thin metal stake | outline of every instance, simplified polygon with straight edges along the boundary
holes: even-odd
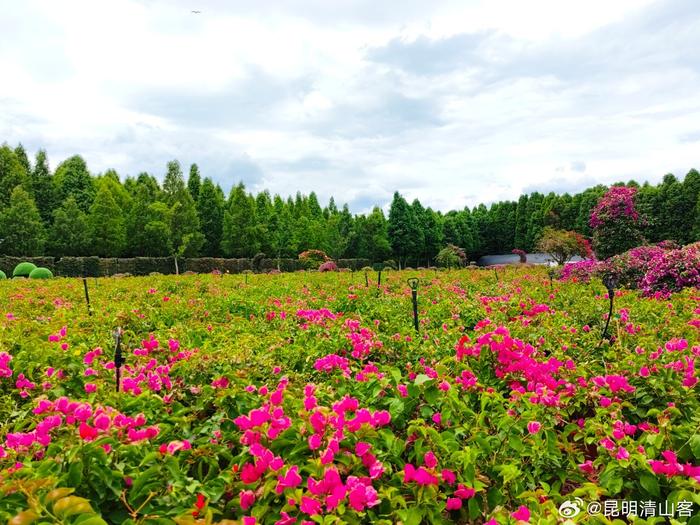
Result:
[[[118,327],[114,332],[115,342],[115,349],[114,362],[115,366],[116,386],[116,392],[118,393],[120,389],[120,385],[121,377],[120,370],[125,361],[122,354],[121,349],[121,343],[123,332],[122,328]]]
[[[92,312],[90,302],[87,280],[86,278],[83,278],[84,290],[87,306],[88,312],[90,316],[92,316]]]
[[[608,293],[610,302],[609,309],[608,318],[607,316],[606,324],[601,337],[601,341],[606,338],[609,338],[607,333],[613,311],[614,295],[615,289],[618,283],[618,279],[611,274],[606,274],[602,279]]]
[[[420,331],[419,330],[418,309],[417,297],[417,293],[419,282],[418,278],[409,278],[407,281],[412,291],[413,314],[414,320],[414,327],[416,332]]]

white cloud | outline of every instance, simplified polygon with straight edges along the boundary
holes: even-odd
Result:
[[[124,175],[146,170],[161,175],[167,161],[177,156],[184,164],[195,162],[226,189],[243,179],[252,189],[292,194],[299,190],[350,202],[357,212],[386,203],[395,189],[442,210],[515,197],[522,191],[574,188],[632,178],[656,181],[666,172],[697,167],[700,65],[700,8],[694,0],[592,0],[586,3],[555,0],[424,1],[302,0],[258,4],[240,0],[119,2],[30,0],[6,5],[0,23],[0,137],[10,143],[23,142],[28,149],[47,148],[54,166],[69,154],[82,153],[95,173],[113,167]]]

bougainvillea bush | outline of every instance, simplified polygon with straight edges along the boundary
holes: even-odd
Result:
[[[640,289],[644,296],[666,297],[685,288],[700,288],[700,242],[680,248],[669,242],[664,242],[657,245],[646,245],[637,247],[602,261],[586,260],[564,265],[560,273],[560,280],[567,281],[588,283],[594,278],[601,278],[606,275],[612,275],[620,286],[632,289]]]
[[[326,272],[266,275],[199,275],[89,280],[93,316],[87,315],[81,280],[3,281],[0,286],[0,519],[11,523],[132,524],[490,523],[562,523],[558,508],[567,500],[605,501],[690,502],[696,516],[700,508],[700,409],[697,362],[700,357],[700,294],[691,288],[662,299],[642,297],[638,291],[618,290],[608,339],[600,339],[609,303],[600,281],[550,283],[545,268],[500,269],[497,281],[490,270],[390,272],[378,287],[352,273]],[[114,333],[119,326],[124,356],[119,393],[115,392]],[[408,277],[419,277],[419,331],[414,330]],[[624,523],[619,519],[593,519],[582,512],[571,523]],[[698,518],[676,517],[677,523],[698,523]],[[650,518],[639,523],[664,523],[665,518]]]
[[[598,259],[604,259],[616,254],[621,253],[644,243],[644,239],[641,230],[647,223],[646,218],[640,215],[636,208],[635,200],[637,192],[636,187],[612,186],[599,201],[591,213],[589,224],[593,231],[593,246]]]

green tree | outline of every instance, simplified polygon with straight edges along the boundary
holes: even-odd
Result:
[[[3,144],[0,148],[0,205],[5,206],[9,203],[11,194],[16,186],[26,184],[27,180],[27,174],[24,167],[18,158],[16,154],[7,144]]]
[[[414,258],[418,247],[416,241],[419,235],[418,225],[413,214],[413,211],[404,198],[397,192],[395,192],[393,198],[390,208],[388,224],[388,231],[389,241],[393,252],[398,260],[400,268],[406,266],[406,263],[409,258]]]
[[[297,248],[293,241],[292,229],[292,225],[294,221],[290,207],[279,196],[275,196],[273,203],[273,211],[270,217],[268,228],[268,233],[273,253],[277,258],[293,256],[297,253]]]
[[[35,159],[34,168],[30,175],[30,180],[29,185],[44,223],[48,226],[51,222],[53,212],[56,207],[56,189],[53,176],[49,168],[47,155],[44,149],[40,149],[36,154]]]
[[[69,196],[53,214],[53,221],[49,235],[49,251],[52,255],[57,257],[70,256],[78,256],[87,255],[89,248],[89,241],[90,235],[87,217],[80,209],[74,197]]]
[[[576,232],[556,229],[552,227],[548,226],[543,229],[542,234],[536,245],[536,249],[540,252],[547,254],[559,265],[563,265],[575,255],[579,255],[586,258],[592,254],[588,242],[581,235]]]
[[[187,185],[188,190],[195,203],[198,199],[201,186],[201,178],[199,170],[197,164],[191,164]]]
[[[58,202],[62,202],[70,196],[74,197],[79,206],[82,211],[87,212],[90,208],[95,196],[95,187],[94,180],[91,176],[84,160],[81,156],[75,155],[64,161],[58,166],[54,175],[54,180],[56,187],[56,196]]]
[[[222,241],[222,248],[225,255],[229,257],[251,257],[257,253],[260,247],[256,217],[255,202],[253,198],[248,196],[242,183],[240,183],[232,189],[227,208],[224,215]]]
[[[151,195],[146,185],[139,185],[126,221],[127,236],[129,240],[129,253],[133,256],[163,257],[173,255],[172,234],[171,228],[172,218],[172,210],[166,203],[158,201],[151,201]]]
[[[144,229],[144,237],[146,241],[142,251],[143,255],[153,257],[164,257],[173,254],[172,229],[171,231],[172,217],[172,210],[163,202],[157,201],[148,205],[146,213],[146,223]],[[189,243],[189,238],[184,242]],[[186,249],[181,250],[184,253]]]
[[[91,250],[94,254],[103,257],[117,257],[121,255],[125,245],[126,237],[125,221],[121,210],[107,185],[101,185],[90,208],[88,222],[90,234]]]
[[[0,253],[17,256],[38,256],[43,254],[46,234],[45,229],[37,208],[31,195],[20,185],[13,188],[9,201],[9,206],[0,213]]]
[[[31,165],[28,157],[26,151],[20,142],[14,151],[17,158],[20,163],[23,167],[26,175],[30,174],[32,171]]]
[[[205,236],[201,233],[199,219],[195,203],[185,184],[179,161],[174,160],[167,163],[167,171],[163,185],[163,191],[166,203],[170,206],[171,214],[171,221],[170,225],[172,244],[175,260],[176,272],[179,271],[177,257],[193,257],[198,255],[205,241]]]
[[[216,257],[221,255],[221,243],[223,227],[224,203],[223,197],[217,189],[211,179],[205,178],[201,186],[197,203],[197,211],[200,222],[201,230],[205,238],[201,254],[211,257]]]
[[[177,202],[181,201],[183,198],[183,194],[187,192],[187,191],[180,163],[176,160],[172,160],[167,163],[167,170],[163,184],[163,190],[165,201],[171,207]]]

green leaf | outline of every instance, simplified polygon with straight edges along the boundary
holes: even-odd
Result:
[[[429,381],[432,381],[430,377],[424,374],[419,374],[414,381],[415,385],[419,386]]]
[[[691,437],[690,442],[690,447],[692,451],[695,458],[695,459],[700,460],[700,434],[696,434]]]
[[[83,477],[83,464],[81,460],[77,460],[70,464],[68,472],[68,478],[69,482],[72,487],[77,487],[81,484]]]
[[[620,469],[614,464],[609,464],[601,475],[599,480],[601,486],[605,488],[611,496],[619,493],[623,486],[623,480]]]
[[[656,497],[660,497],[660,492],[658,482],[656,478],[657,477],[650,473],[643,473],[640,477],[640,482],[643,488],[650,494]]]

